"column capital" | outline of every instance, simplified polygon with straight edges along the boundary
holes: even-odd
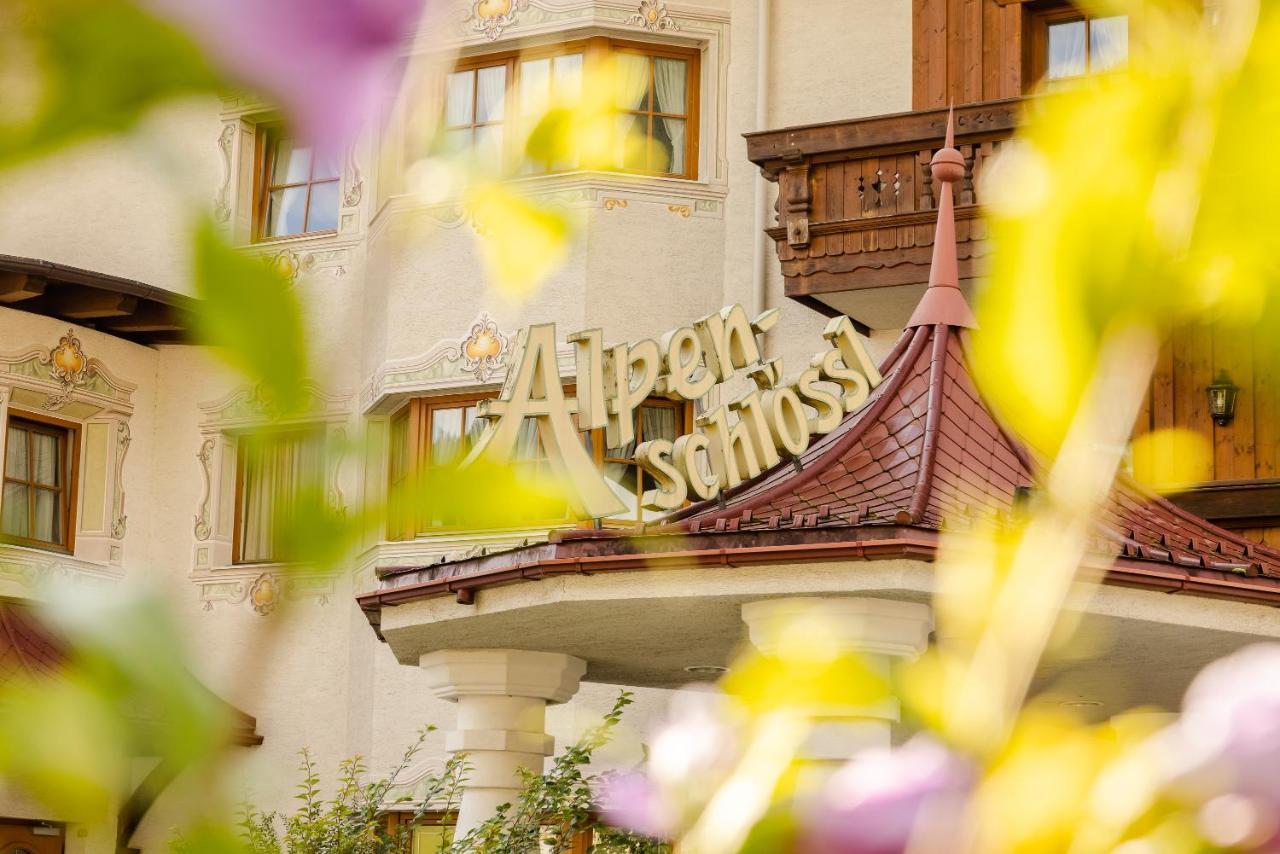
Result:
[[[428,677],[430,689],[438,697],[455,702],[462,696],[502,696],[534,698],[557,704],[566,702],[575,694],[586,669],[586,661],[565,654],[514,650],[441,650],[420,656],[420,666]]]
[[[742,605],[742,619],[748,624],[750,642],[765,653],[775,650],[786,627],[794,621],[816,619],[825,621],[840,644],[851,652],[914,659],[926,649],[933,622],[931,608],[926,604],[879,598],[851,597],[820,598],[812,597],[792,597],[751,602]]]

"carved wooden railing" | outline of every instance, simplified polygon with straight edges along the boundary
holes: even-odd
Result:
[[[936,195],[928,163],[943,143],[948,111],[929,110],[747,134],[748,155],[768,179],[779,184],[776,226],[766,230],[776,242],[789,296],[807,299],[819,294],[926,282],[935,220]],[[974,276],[974,262],[983,252],[984,225],[978,217],[979,183],[985,164],[1012,135],[1021,103],[1020,98],[967,105],[955,109],[956,145],[965,160],[965,177],[956,190],[956,225],[961,278]]]

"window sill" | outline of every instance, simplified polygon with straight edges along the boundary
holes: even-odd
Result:
[[[256,251],[269,254],[282,248],[341,242],[356,243],[356,239],[350,235],[344,236],[337,230],[300,234],[268,239],[245,242],[238,244],[236,248],[245,251],[252,252]]]
[[[600,208],[609,211],[627,208],[632,201],[659,205],[681,218],[721,218],[728,185],[703,179],[677,178],[626,173],[581,170],[544,175],[515,177],[507,180],[506,184],[536,199],[577,207]],[[381,206],[371,220],[370,227],[376,229],[385,218],[398,214],[423,213],[447,226],[457,225],[467,220],[460,195],[429,203],[419,194],[406,193],[391,196]]]
[[[100,562],[76,557],[68,552],[49,550],[11,543],[2,543],[0,547],[0,593],[5,592],[12,585],[19,590],[28,590],[46,581],[52,574],[70,571],[87,577],[116,580],[122,577],[123,569],[104,561]]]

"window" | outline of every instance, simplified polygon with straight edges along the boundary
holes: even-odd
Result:
[[[545,50],[468,59],[445,79],[443,145],[448,152],[471,150],[480,162],[497,166],[521,157],[518,147],[549,104],[573,103],[595,68],[612,67],[618,115],[612,168],[622,171],[682,178],[696,178],[699,58],[696,50],[624,42],[600,37]],[[573,158],[557,163],[523,164],[524,172],[554,172],[578,168]]]
[[[692,173],[689,139],[691,93],[689,59],[627,49],[615,54],[619,109],[624,111],[619,117],[620,165],[624,170],[663,175],[687,175]]]
[[[232,554],[234,563],[262,563],[280,559],[280,537],[282,526],[288,523],[305,488],[318,485],[322,469],[322,433],[314,429],[284,432],[274,432],[241,436],[237,448],[236,510]]]
[[[631,521],[640,521],[649,516],[660,515],[640,510],[640,502],[643,491],[657,487],[652,478],[633,459],[634,450],[640,443],[656,439],[674,440],[692,429],[690,405],[684,403],[654,397],[635,410],[634,420],[635,440],[625,446],[604,448],[596,459],[602,463],[605,476],[621,487],[620,493],[628,508],[625,518]],[[603,444],[603,437],[594,433],[589,439],[594,444]]]
[[[317,157],[312,148],[295,145],[279,127],[266,127],[261,130],[261,140],[259,146],[255,236],[260,240],[336,231],[338,222],[340,165],[331,159]]]
[[[413,400],[398,412],[390,421],[389,488],[393,502],[404,501],[408,484],[417,471],[429,478],[431,468],[458,463],[467,456],[485,426],[477,414],[481,396],[459,396],[446,398]],[[617,520],[638,521],[647,517],[640,509],[639,500],[644,490],[655,487],[652,481],[631,458],[637,443],[660,438],[673,440],[692,429],[692,404],[655,398],[644,403],[635,413],[636,441],[623,447],[605,448],[604,430],[584,431],[581,439],[606,476],[617,485],[616,491],[629,509]],[[393,539],[411,539],[427,529],[456,527],[459,519],[450,517],[447,496],[435,494],[428,486],[425,505],[414,509],[402,504],[391,508],[388,536]],[[549,483],[553,476],[551,462],[538,433],[537,422],[529,419],[522,430],[514,466],[525,481]],[[524,520],[529,524],[544,523],[554,524],[568,521],[567,512],[557,518]]]
[[[460,522],[458,515],[450,512],[448,496],[430,489],[431,469],[458,464],[468,455],[485,424],[478,416],[478,403],[487,396],[470,395],[413,400],[392,418],[390,428],[390,450],[389,483],[393,501],[405,502],[410,481],[416,474],[427,478],[424,503],[412,508],[406,503],[391,507],[389,537],[410,540],[423,530],[457,527]],[[536,422],[529,419],[521,432],[515,465],[526,480],[535,483],[549,481],[552,475],[550,461],[539,437]],[[562,513],[557,519],[521,520],[531,522],[561,522],[568,518]]]
[[[7,424],[4,457],[3,492],[0,498],[0,530],[7,539],[26,545],[70,551],[74,548],[73,531],[74,501],[78,455],[77,429],[61,422],[31,417],[10,417]]]
[[[1058,81],[1123,67],[1128,61],[1128,17],[1123,15],[1100,17],[1091,16],[1069,5],[1057,4],[1032,12],[1030,32],[1032,82],[1037,80]]]

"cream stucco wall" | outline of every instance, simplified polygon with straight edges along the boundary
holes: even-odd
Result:
[[[471,223],[448,207],[402,195],[377,168],[378,138],[362,139],[344,173],[344,206],[338,235],[245,248],[297,269],[295,284],[306,310],[314,379],[335,401],[333,420],[355,438],[393,404],[396,397],[377,398],[378,377],[458,344],[480,314],[490,315],[509,336],[530,322],[556,321],[563,332],[599,326],[611,341],[656,335],[731,302],[751,304],[758,170],[746,160],[742,133],[756,129],[757,0],[666,4],[678,27],[653,34],[627,20],[639,3],[533,0],[530,11],[493,42],[466,30],[446,34],[466,51],[502,50],[589,32],[697,46],[703,52],[701,165],[697,181],[677,181],[594,174],[526,180],[532,192],[573,211],[583,226],[564,264],[537,293],[522,301],[495,289],[482,266]],[[17,566],[113,583],[142,578],[163,590],[190,636],[195,673],[228,701],[255,716],[265,744],[237,751],[235,795],[249,791],[266,810],[291,806],[297,749],[308,745],[328,775],[344,756],[363,752],[376,770],[390,767],[423,724],[452,727],[454,707],[430,696],[420,671],[397,663],[353,603],[353,593],[372,588],[375,564],[425,559],[479,541],[463,535],[369,549],[343,570],[313,579],[274,613],[262,617],[244,600],[247,589],[266,568],[202,565],[195,528],[208,476],[199,456],[203,440],[221,428],[210,422],[209,405],[235,394],[243,383],[208,352],[187,345],[147,348],[76,326],[85,352],[136,388],[132,395],[131,440],[123,468],[128,524],[116,564],[0,548],[0,593],[32,597],[39,592],[6,568]],[[0,253],[50,260],[189,293],[185,231],[194,210],[214,211],[215,199],[227,201],[225,225],[233,239],[244,242],[253,126],[270,108],[246,95],[160,107],[126,137],[87,142],[6,173],[0,185]],[[910,87],[910,2],[903,0],[772,0],[767,123],[769,127],[908,109]],[[785,300],[769,246],[766,305],[784,310],[768,346],[794,370],[817,347],[823,318]],[[0,307],[0,354],[55,346],[67,323]],[[549,727],[562,742],[594,723],[616,695],[616,686],[586,683],[573,701],[550,712]],[[645,728],[661,713],[668,692],[642,688],[607,762],[634,763]],[[197,793],[181,780],[161,800],[133,842],[148,851],[162,850],[171,827]],[[372,454],[343,460],[338,482],[349,504],[380,479],[386,458]],[[73,832],[67,851],[110,851],[111,828],[99,824]],[[430,393],[472,390],[482,385],[447,360]],[[0,814],[39,817],[39,808],[0,793]],[[440,762],[442,742],[435,735],[415,775]],[[426,393],[406,379],[397,394]],[[379,399],[384,403],[370,422],[364,413]]]

